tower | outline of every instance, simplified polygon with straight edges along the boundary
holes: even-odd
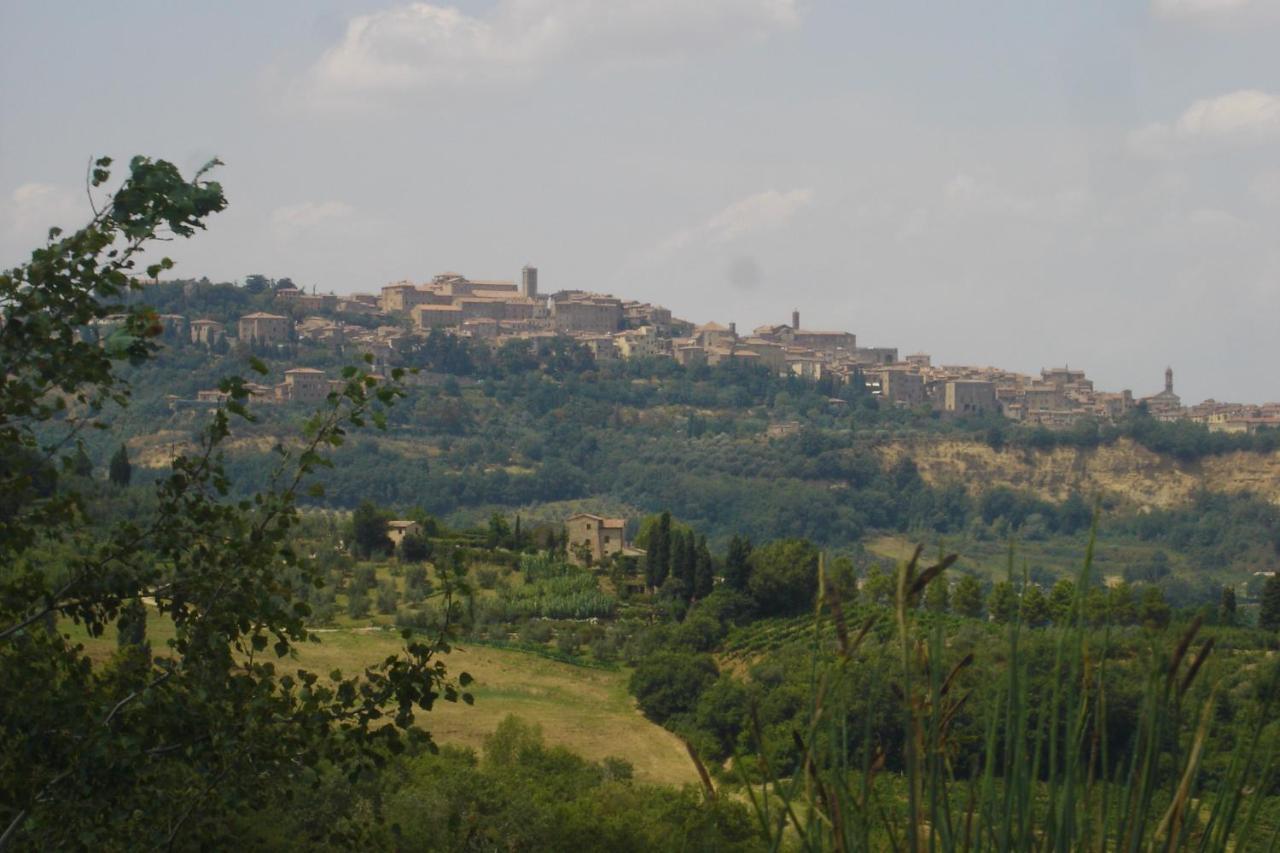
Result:
[[[793,330],[798,331],[800,327],[800,315],[798,309],[797,310],[793,310],[792,314],[791,325]]]
[[[536,299],[538,288],[537,280],[538,274],[537,268],[529,265],[525,265],[522,270],[522,295],[527,298]]]
[[[1169,394],[1173,394],[1173,372],[1171,366],[1166,368],[1165,375],[1165,393]]]

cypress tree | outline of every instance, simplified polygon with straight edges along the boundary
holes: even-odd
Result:
[[[741,591],[746,590],[749,573],[749,559],[752,548],[750,540],[736,534],[729,540],[725,561],[724,572],[725,582],[730,588]]]
[[[1266,581],[1263,589],[1259,619],[1259,627],[1273,631],[1280,629],[1280,574],[1273,573]]]
[[[125,445],[122,443],[110,459],[109,468],[109,479],[112,484],[119,486],[127,486],[131,480],[132,469]]]
[[[1225,585],[1222,590],[1220,606],[1220,619],[1223,625],[1232,626],[1237,625],[1237,606],[1235,590],[1233,586],[1229,585]]]
[[[692,593],[694,581],[695,563],[695,547],[692,532],[678,530],[672,535],[671,546],[671,573],[683,584],[686,594]]]
[[[646,557],[646,581],[651,588],[656,589],[664,583],[671,569],[671,517],[669,512],[663,512],[655,529],[650,532]]]
[[[712,558],[707,544],[705,534],[699,538],[696,552],[693,591],[694,596],[700,599],[710,594],[714,585],[714,570]]]

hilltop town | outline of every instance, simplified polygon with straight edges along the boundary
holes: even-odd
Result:
[[[670,359],[686,367],[731,363],[757,365],[779,376],[795,375],[833,390],[857,382],[885,404],[953,416],[1000,414],[1013,422],[1061,430],[1086,419],[1112,422],[1141,407],[1156,420],[1200,422],[1213,432],[1252,433],[1263,427],[1280,428],[1280,403],[1249,404],[1208,401],[1186,406],[1174,389],[1173,368],[1166,369],[1162,391],[1139,397],[1130,390],[1102,391],[1080,369],[1051,367],[1034,376],[989,366],[936,364],[928,353],[900,354],[896,347],[864,347],[852,331],[815,330],[802,325],[800,311],[793,311],[789,322],[740,332],[734,322],[697,324],[674,316],[668,307],[578,289],[541,293],[537,267],[524,266],[519,281],[471,279],[454,271],[437,274],[428,282],[397,281],[382,287],[380,293],[309,294],[284,279],[271,290],[273,310],[246,312],[231,322],[166,313],[158,318],[167,333],[214,349],[234,342],[268,348],[299,342],[352,349],[369,355],[378,370],[395,364],[397,351],[437,331],[498,347],[508,341],[567,337],[586,347],[597,360]],[[276,386],[251,386],[260,400],[314,402],[324,399],[337,381],[314,367],[293,367]],[[124,318],[109,317],[92,332],[102,337]],[[221,401],[221,391],[200,391],[196,403]]]

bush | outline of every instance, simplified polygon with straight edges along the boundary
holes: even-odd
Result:
[[[529,620],[523,627],[520,632],[521,639],[527,642],[537,644],[544,644],[551,639],[553,632],[549,623],[541,620]]]
[[[378,584],[377,597],[377,608],[379,613],[385,615],[391,614],[396,612],[399,596],[394,583],[390,581],[384,581]]]
[[[419,602],[425,599],[433,591],[433,586],[427,575],[427,569],[421,565],[410,565],[405,568],[404,575],[404,590],[405,598],[412,602]]]
[[[354,572],[351,583],[351,589],[354,591],[366,592],[372,589],[376,586],[376,569],[372,566],[367,565],[357,566]]]
[[[577,656],[579,648],[579,638],[576,631],[571,627],[566,627],[557,632],[556,645],[558,650],[562,653],[571,656]]]
[[[751,555],[748,588],[760,612],[765,615],[783,615],[801,612],[812,606],[817,589],[818,548],[806,540],[789,539],[772,542],[754,550]]]
[[[370,602],[367,594],[363,591],[353,591],[348,595],[347,608],[347,612],[348,616],[354,619],[359,619],[367,616],[370,608]]]
[[[694,710],[702,693],[718,676],[718,670],[712,658],[704,654],[687,654],[676,652],[661,652],[641,661],[630,678],[630,692],[636,697],[642,711],[655,722],[662,723],[677,714],[685,714]]]

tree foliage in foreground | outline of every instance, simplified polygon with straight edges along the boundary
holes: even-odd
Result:
[[[406,742],[430,738],[413,724],[416,710],[430,710],[436,699],[471,699],[448,678],[437,653],[448,650],[446,633],[430,642],[416,641],[355,677],[308,673],[293,662],[297,645],[314,640],[299,591],[322,583],[322,575],[290,545],[298,496],[351,428],[382,420],[399,392],[396,382],[379,383],[353,366],[344,372],[345,384],[306,424],[301,438],[279,449],[269,487],[250,499],[233,499],[220,452],[235,418],[252,421],[245,382],[236,376],[220,383],[229,400],[201,433],[196,451],[178,456],[157,484],[153,514],[107,525],[90,516],[69,472],[81,454],[79,436],[130,400],[118,365],[148,360],[162,329],[153,311],[124,305],[144,248],[157,239],[189,238],[226,204],[220,185],[206,177],[211,164],[187,181],[170,163],[139,157],[130,162],[129,175],[82,229],[67,236],[55,228],[27,264],[0,274],[0,362],[0,652],[0,715],[6,727],[0,746],[0,844],[27,848],[213,846],[226,842],[227,814],[265,807],[324,765],[355,779]],[[93,660],[60,629],[71,621],[98,637],[124,616],[120,649],[111,660]],[[174,636],[161,648],[149,648],[137,624],[141,606],[172,622]],[[115,313],[125,317],[103,340],[83,333]],[[92,189],[103,191],[111,161],[102,158],[92,170]],[[172,266],[167,257],[146,267],[149,278]]]

